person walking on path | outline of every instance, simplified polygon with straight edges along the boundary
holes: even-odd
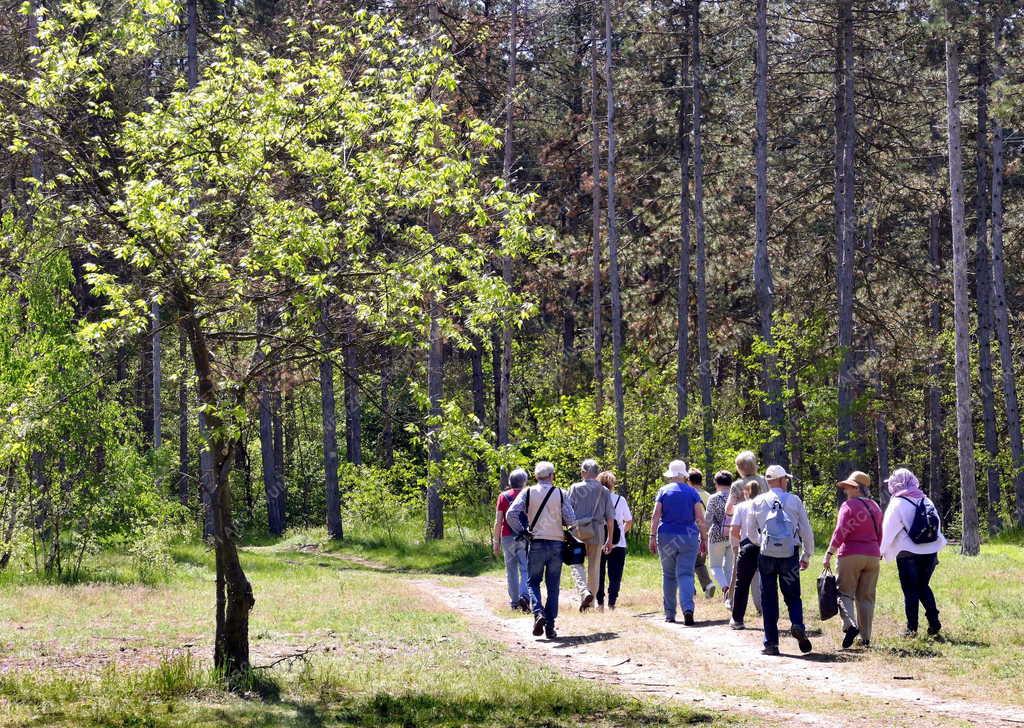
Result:
[[[720,471],[714,478],[716,492],[709,497],[705,505],[706,511],[706,523],[708,530],[708,558],[712,575],[728,602],[732,573],[733,559],[728,530],[726,526],[726,505],[732,481],[732,474],[726,471]]]
[[[611,494],[597,479],[600,471],[597,461],[588,458],[581,463],[582,482],[575,483],[569,488],[568,499],[576,518],[574,533],[586,546],[586,570],[582,565],[573,565],[571,569],[580,599],[580,612],[585,611],[592,605],[598,588],[601,557],[611,551],[615,511]]]
[[[671,462],[664,476],[670,482],[660,489],[656,497],[652,516],[649,548],[653,554],[659,554],[663,573],[663,604],[666,622],[676,622],[677,596],[684,613],[684,625],[694,625],[694,569],[698,554],[706,550],[707,536],[704,507],[698,493],[688,483],[689,475],[685,462],[677,460]]]
[[[706,599],[711,599],[714,595],[716,587],[707,566],[707,553],[702,551],[698,556],[695,566],[695,575],[704,594]],[[691,467],[688,471],[688,482],[696,491],[700,497],[706,512],[710,494],[703,488],[703,474],[699,469]]]
[[[863,647],[870,645],[877,584],[880,566],[883,515],[880,506],[870,498],[870,476],[860,471],[854,471],[845,479],[837,483],[837,487],[845,494],[845,500],[840,507],[835,528],[823,561],[823,567],[829,570],[831,557],[836,554],[838,558],[837,582],[839,594],[839,610],[844,630],[843,649],[850,648],[859,633]]]
[[[769,489],[764,477],[757,472],[758,464],[756,454],[749,450],[744,450],[737,454],[734,460],[738,475],[737,479],[732,484],[726,506],[726,514],[731,520],[734,506],[745,499],[743,491],[747,484],[753,481],[757,483],[759,493],[764,493]]]
[[[575,515],[564,492],[553,485],[554,467],[550,462],[542,461],[535,465],[536,485],[522,490],[506,512],[506,522],[521,536],[529,539],[528,556],[528,583],[532,611],[534,615],[533,635],[540,636],[543,632],[549,640],[558,636],[555,625],[557,617],[562,561],[562,548],[565,526],[571,526],[575,521]],[[546,601],[542,601],[540,587],[542,580],[546,587]]]
[[[788,492],[791,476],[781,465],[770,465],[764,474],[770,490],[754,499],[746,517],[752,529],[760,535],[760,552],[758,556],[758,570],[761,577],[764,633],[764,647],[761,654],[779,655],[778,619],[779,615],[778,593],[780,588],[788,610],[791,625],[790,633],[797,640],[801,653],[811,652],[812,646],[806,635],[800,589],[800,572],[808,567],[814,548],[813,533],[806,510],[800,498]]]
[[[731,610],[730,628],[737,630],[745,629],[745,615],[750,594],[753,593],[754,604],[759,617],[762,613],[761,592],[761,582],[757,567],[760,550],[758,535],[751,527],[748,517],[754,499],[762,493],[759,480],[751,477],[742,488],[739,494],[740,499],[733,508],[730,529],[730,542],[736,561],[733,571],[733,582],[730,590]]]
[[[516,534],[509,526],[504,516],[528,480],[528,473],[521,468],[512,471],[509,475],[509,489],[499,494],[497,501],[493,537],[493,551],[495,556],[503,555],[505,568],[508,594],[511,608],[529,613],[530,609],[528,582],[527,544],[525,540],[516,538]]]
[[[613,532],[612,550],[601,557],[599,580],[596,597],[599,609],[604,606],[606,574],[608,581],[608,607],[614,610],[620,590],[627,550],[627,536],[633,524],[633,517],[627,501],[621,494],[615,494],[616,478],[609,470],[599,474],[598,480],[609,492],[613,498],[615,529],[618,533],[618,539]]]
[[[928,636],[937,636],[941,629],[937,604],[930,586],[931,577],[938,563],[937,553],[948,543],[942,532],[940,518],[934,504],[920,489],[917,477],[908,469],[900,468],[886,481],[891,497],[883,519],[882,529],[881,554],[888,561],[896,561],[901,588],[903,592],[907,625],[903,636],[917,636],[919,609],[923,605],[928,625]]]

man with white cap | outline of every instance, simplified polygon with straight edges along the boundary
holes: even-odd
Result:
[[[761,654],[779,655],[778,619],[779,615],[778,590],[782,591],[791,622],[791,635],[797,640],[801,653],[811,652],[812,646],[806,635],[803,619],[803,610],[800,589],[800,571],[807,568],[814,551],[813,533],[805,507],[798,497],[788,492],[791,476],[781,465],[770,465],[764,473],[770,491],[757,497],[753,502],[747,516],[749,530],[759,535],[760,544],[758,566],[762,587],[762,602],[764,629],[764,647]]]

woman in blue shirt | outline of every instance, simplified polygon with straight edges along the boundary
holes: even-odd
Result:
[[[688,470],[685,462],[676,459],[670,463],[667,471],[663,475],[670,482],[660,489],[656,497],[651,526],[650,551],[660,556],[663,573],[663,602],[666,622],[676,622],[677,598],[684,612],[684,625],[694,625],[694,570],[698,554],[706,554],[708,537],[703,504],[698,492],[688,484]]]

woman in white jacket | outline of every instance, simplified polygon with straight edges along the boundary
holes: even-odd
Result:
[[[917,636],[919,607],[923,605],[928,625],[928,636],[937,636],[941,628],[935,597],[929,585],[931,577],[938,563],[937,555],[947,543],[942,533],[940,519],[933,503],[920,489],[918,479],[909,469],[899,468],[885,481],[891,496],[883,521],[881,552],[886,561],[896,561],[900,582],[904,597],[907,626],[904,636]]]

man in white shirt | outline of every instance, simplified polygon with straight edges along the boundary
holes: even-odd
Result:
[[[800,571],[807,568],[814,551],[813,533],[805,507],[798,497],[788,492],[791,476],[781,465],[770,465],[764,474],[770,490],[754,499],[747,517],[748,529],[760,539],[760,553],[758,557],[758,570],[761,579],[764,632],[764,647],[761,654],[778,655],[778,619],[779,615],[778,590],[782,591],[791,622],[791,634],[797,641],[802,653],[810,652],[813,648],[805,633],[800,586]]]

